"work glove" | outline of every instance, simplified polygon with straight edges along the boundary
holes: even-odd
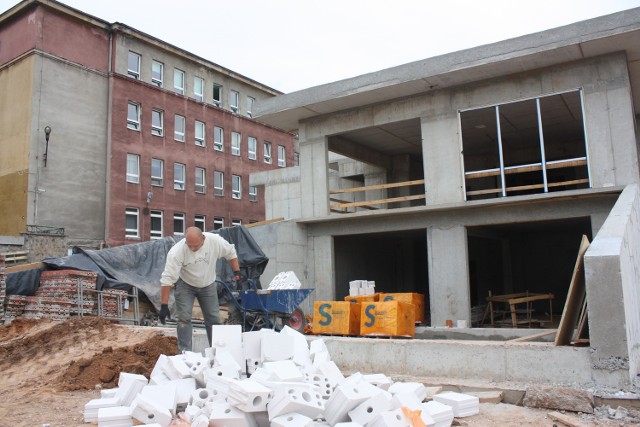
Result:
[[[170,313],[168,306],[168,304],[162,304],[160,309],[159,316],[158,316],[160,321],[163,326],[166,322],[167,317],[168,318],[170,319],[171,318]]]
[[[242,285],[246,280],[246,276],[239,271],[235,271],[234,274],[234,278],[239,289],[240,289]]]

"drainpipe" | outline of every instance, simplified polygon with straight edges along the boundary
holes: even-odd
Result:
[[[105,218],[104,241],[109,237],[110,219],[109,215],[110,209],[111,192],[110,187],[111,158],[112,142],[112,120],[113,97],[112,93],[113,79],[113,67],[112,63],[113,59],[114,30],[110,27],[108,58],[108,71],[107,82],[108,86],[107,113],[107,137],[106,160],[105,189]]]

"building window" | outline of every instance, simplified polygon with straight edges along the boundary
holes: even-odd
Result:
[[[139,184],[140,180],[140,156],[135,154],[127,154],[126,173],[126,182],[132,183]]]
[[[161,211],[152,210],[150,213],[150,239],[161,239],[163,236],[163,212]]]
[[[195,145],[204,147],[205,145],[205,123],[197,120],[195,122]]]
[[[152,110],[152,135],[159,136],[163,136],[163,111],[157,110]]]
[[[591,187],[583,116],[582,95],[579,90],[469,110],[463,110],[459,113],[462,142],[466,200],[474,200],[587,188]]]
[[[186,186],[185,179],[185,170],[186,168],[184,164],[178,163],[174,163],[174,189],[184,191]]]
[[[139,238],[139,210],[136,208],[126,208],[125,217],[125,237],[134,238]]]
[[[239,92],[232,90],[230,92],[230,109],[235,113],[237,113],[239,108]]]
[[[220,217],[214,217],[213,223],[214,225],[214,230],[218,230],[222,228],[224,228],[224,218]]]
[[[253,107],[255,100],[255,98],[248,96],[247,99],[247,115],[248,117],[252,117],[252,113]]]
[[[265,141],[264,144],[263,149],[264,147],[264,162],[270,164],[272,163],[271,150],[271,143]]]
[[[159,87],[163,87],[164,69],[164,64],[160,62],[153,60],[152,63],[152,80],[151,78],[152,83],[158,86]]]
[[[239,156],[240,156],[241,142],[241,134],[236,132],[232,132],[231,145],[231,151],[232,155]]]
[[[234,226],[241,226],[242,224],[242,220],[240,219],[232,219],[231,223],[233,227]]]
[[[298,152],[294,152],[294,166],[298,166],[300,165],[299,160],[299,154]]]
[[[197,101],[202,102],[203,102],[204,98],[204,81],[202,78],[198,77],[194,77],[194,97]]]
[[[194,220],[194,226],[198,227],[202,231],[206,231],[206,217],[203,215],[195,215]]]
[[[278,166],[281,167],[286,167],[286,154],[285,147],[280,145],[278,147]]]
[[[129,102],[128,105],[127,128],[138,131],[140,130],[140,105],[135,103]]]
[[[183,213],[174,213],[173,220],[174,230],[174,234],[177,235],[183,235],[185,230],[185,214]]]
[[[198,193],[205,193],[206,191],[206,187],[205,176],[206,172],[204,168],[196,167],[195,170],[195,192]]]
[[[218,107],[222,107],[222,85],[218,84],[214,84],[213,87],[213,104]]]
[[[185,131],[186,121],[185,117],[176,114],[175,116],[174,125],[174,139],[177,141],[184,142],[185,140]]]
[[[184,71],[178,69],[174,69],[174,91],[179,94],[184,95],[184,89],[185,75]]]
[[[235,199],[241,199],[242,192],[241,191],[241,177],[237,175],[232,175],[232,198]]]
[[[141,56],[135,52],[129,51],[128,56],[128,75],[138,80],[140,79],[140,72]]]
[[[224,176],[223,172],[218,171],[214,171],[214,195],[217,196],[224,196]]]
[[[222,128],[218,127],[214,127],[214,150],[220,151],[224,151],[223,139],[223,135],[224,133]]]
[[[257,156],[257,139],[254,137],[249,136],[251,137],[248,137],[248,158],[252,160],[256,160]]]
[[[151,186],[163,186],[163,174],[164,164],[163,160],[157,159],[152,159],[151,172]]]
[[[257,187],[255,186],[249,186],[249,201],[253,202],[257,202],[258,198],[257,191]]]

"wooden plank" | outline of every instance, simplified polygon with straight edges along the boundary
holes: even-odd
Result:
[[[37,263],[33,263],[18,265],[16,266],[6,267],[4,271],[7,273],[12,273],[14,272],[26,270],[40,268],[44,268],[45,266],[44,264],[40,262],[35,262]]]
[[[420,195],[407,196],[385,199],[376,200],[370,201],[365,201],[348,203],[333,205],[330,206],[331,209],[336,209],[352,207],[360,207],[368,205],[377,204],[385,204],[412,200],[423,199],[427,198],[425,194],[418,194]]]
[[[569,427],[579,427],[583,425],[581,421],[574,418],[568,415],[553,411],[553,412],[548,413],[548,416],[554,421],[560,422],[564,424]]]
[[[509,303],[512,304],[517,304],[527,302],[531,302],[541,300],[547,300],[552,299],[554,298],[554,294],[550,293],[548,294],[530,294],[529,296],[523,297],[513,298],[509,299]]]
[[[507,341],[508,343],[523,342],[534,340],[538,338],[541,338],[550,335],[554,334],[558,331],[555,329],[535,334],[521,337],[513,339]]]
[[[330,198],[331,203],[332,202],[345,203],[351,203],[350,201],[334,198]],[[363,208],[371,210],[375,210],[379,209],[379,208],[371,206],[362,206],[362,208]]]
[[[424,184],[426,180],[422,179],[423,180],[416,180],[403,182],[382,184],[372,186],[360,187],[356,187],[347,189],[337,190],[330,191],[330,194],[339,194],[355,192],[363,191],[367,191],[391,188],[395,188],[415,185]]]
[[[245,228],[251,228],[257,226],[265,225],[277,222],[283,221],[286,218],[282,217],[278,217],[278,218],[271,219],[245,225]]]
[[[586,235],[583,235],[574,269],[565,304],[558,328],[558,332],[555,339],[555,345],[570,345],[575,330],[586,293],[584,277],[584,255],[590,244]]]

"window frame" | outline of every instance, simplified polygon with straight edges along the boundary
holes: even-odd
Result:
[[[152,129],[151,131],[152,135],[161,137],[164,136],[164,111],[157,109],[152,109]],[[159,119],[159,126],[155,124],[154,123],[156,116],[156,114]]]
[[[152,60],[151,80],[152,84],[154,84],[159,87],[162,88],[164,84],[164,63],[161,62],[156,60]],[[159,65],[159,78],[155,78],[154,75],[157,72],[153,69],[155,65]]]
[[[174,140],[177,141],[181,142],[185,142],[186,130],[186,117],[175,113],[174,118]],[[178,118],[180,118],[182,123],[181,125],[182,131],[183,132],[178,132],[178,128],[177,123]]]
[[[218,126],[214,126],[214,150],[217,151],[224,152],[224,128]],[[219,134],[220,139],[218,142],[217,138]]]
[[[206,231],[206,215],[203,215],[197,214],[195,215],[194,216],[194,226],[198,227],[199,228],[203,231]],[[201,227],[197,224],[201,223],[202,225]]]
[[[272,164],[272,154],[271,152],[272,146],[271,142],[267,141],[265,141],[263,145],[263,153],[264,163],[271,164]]]
[[[125,222],[124,227],[125,235],[125,239],[129,238],[130,239],[139,239],[140,235],[139,210],[138,208],[134,208],[127,207],[125,210]],[[127,222],[128,217],[135,217],[136,228],[127,228]]]
[[[203,102],[204,100],[204,95],[205,81],[202,77],[194,76],[194,86],[193,90],[194,98],[199,102]],[[197,82],[201,83],[200,91],[199,93],[196,91],[198,86]]]
[[[249,189],[249,194],[248,192],[249,201],[251,202],[257,202],[258,200],[258,193],[257,186],[251,186],[250,184]]]
[[[159,210],[150,210],[150,223],[149,227],[150,229],[150,240],[162,239],[164,235],[163,215],[163,211]],[[154,230],[153,226],[154,222],[154,218],[159,218],[160,230]]]
[[[250,136],[249,135],[247,142],[247,155],[248,159],[252,160],[256,160],[257,158],[257,138]]]
[[[232,199],[239,200],[243,199],[242,198],[242,177],[239,175],[233,175],[232,173]]]
[[[141,70],[141,55],[137,53],[132,51],[128,51],[127,72],[128,76],[133,78],[136,80],[140,80]],[[131,69],[130,67],[132,58],[136,59],[137,64],[136,65],[136,69]]]
[[[246,109],[246,113],[249,118],[250,118],[254,117],[252,115],[253,105],[254,105],[256,100],[254,97],[248,96],[247,97],[247,102]]]
[[[221,84],[215,83],[213,84],[212,95],[212,103],[213,105],[218,107],[222,107],[223,93],[223,87]],[[217,91],[218,98],[216,98],[216,93]]]
[[[214,171],[214,196],[219,196],[223,197],[224,195],[224,172],[220,171]]]
[[[206,169],[201,167],[195,167],[195,192],[199,194],[206,194]],[[201,183],[199,183],[199,178],[201,178]]]
[[[236,219],[232,219],[231,224],[233,226],[241,226],[242,224],[242,220],[240,219],[234,218]]]
[[[235,156],[240,156],[241,154],[241,143],[242,137],[241,133],[233,131],[232,130],[231,137],[231,154]]]
[[[194,120],[194,141],[196,146],[202,147],[206,147],[206,123],[198,120]],[[201,133],[199,130],[200,127]]]
[[[126,182],[134,184],[140,184],[140,155],[133,153],[127,153],[126,164]],[[135,171],[129,168],[133,166],[130,162],[130,160],[135,160]]]
[[[278,163],[278,167],[286,167],[286,148],[282,145],[278,145],[278,157],[277,161]]]
[[[164,183],[164,160],[155,158],[152,158],[151,167],[151,186],[162,187],[163,187]],[[155,162],[159,162],[160,168],[160,172],[159,176],[154,176],[154,164]]]
[[[185,214],[182,212],[174,212],[173,217],[173,235],[184,235],[186,228],[185,218]],[[176,221],[181,221],[182,225],[182,231],[180,232],[176,232]]]
[[[127,128],[136,131],[140,132],[141,122],[141,105],[132,101],[128,101],[127,120]],[[132,118],[130,115],[130,106],[135,108],[136,117]]]
[[[224,228],[225,221],[223,217],[214,217],[213,223],[214,229],[214,230],[218,230],[219,229]]]
[[[187,190],[186,189],[186,165],[182,163],[176,162],[174,162],[174,180],[173,178],[174,184],[174,190],[183,191]],[[177,172],[178,168],[182,170],[182,180],[178,180],[176,176],[176,170]]]
[[[174,68],[174,72],[173,87],[174,92],[178,94],[183,95],[185,94],[185,73],[184,71],[177,68]],[[176,86],[176,78],[177,76],[181,76],[181,82],[182,86]]]
[[[237,113],[238,113],[240,106],[240,94],[238,91],[234,90],[230,90],[230,96],[229,107],[232,112]]]

